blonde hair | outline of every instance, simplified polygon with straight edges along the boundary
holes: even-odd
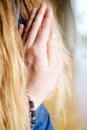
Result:
[[[27,79],[26,78],[26,68],[24,62],[23,53],[22,55],[23,48],[23,44],[20,36],[18,30],[17,25],[17,21],[14,9],[13,1],[11,0],[10,1],[6,0],[0,0],[0,130],[14,130],[12,129],[21,130],[25,130],[26,125],[28,120],[28,111],[27,100],[24,94],[25,92]],[[70,71],[69,64],[69,54],[65,47],[64,46],[61,33],[60,31],[61,29],[60,25],[57,20],[56,24],[57,28],[58,40],[58,52],[59,52],[63,62],[64,66],[62,75],[59,83],[57,89],[57,96],[55,104],[56,104],[58,113],[60,113],[61,110],[64,110],[64,102],[66,98],[66,93],[69,93],[70,91],[69,87],[66,85],[65,84],[69,79],[70,74],[66,76],[66,74]],[[38,2],[38,0],[34,1],[28,0],[17,0],[17,3],[20,14],[25,21],[27,21],[29,16],[29,12],[31,11],[34,6],[38,7],[39,3]],[[39,1],[39,2],[43,2],[41,1]]]
[[[26,70],[23,58],[22,49],[23,49],[22,44],[22,43],[17,27],[17,22],[15,18],[14,10],[12,1],[4,0],[0,0],[0,130],[14,130],[12,129],[19,130],[24,130],[25,128],[25,123],[28,116],[27,103],[26,96],[25,98],[24,94],[26,87]]]

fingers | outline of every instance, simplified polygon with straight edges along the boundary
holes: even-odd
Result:
[[[37,55],[38,54],[36,57],[38,57],[36,59],[36,63],[42,65],[43,66],[44,64],[44,68],[46,64],[48,67],[48,60],[47,53],[48,49],[47,51],[47,45],[49,38],[51,29],[52,21],[52,12],[51,8],[47,8],[46,12],[44,16],[44,18],[38,32],[36,37],[34,45],[32,47],[36,48],[34,47],[36,47],[38,51]]]
[[[47,54],[48,51],[47,44],[49,40],[49,37],[53,37],[50,35],[53,34],[54,30],[53,30],[54,28],[52,27],[53,15],[52,9],[50,7],[46,7],[45,3],[44,5],[42,4],[38,12],[35,16],[35,18],[33,18],[33,22],[31,26],[31,28],[30,25],[29,23],[27,26],[27,28],[28,32],[26,40],[26,44],[24,48],[24,50],[25,54],[27,50],[28,52],[28,50],[32,45],[32,49],[33,48],[37,48],[38,51],[40,56],[38,57],[41,59],[47,59],[46,61],[48,60],[47,57],[48,59]],[[28,30],[28,28],[30,28],[30,29]],[[36,47],[35,46],[36,44]]]
[[[53,64],[51,65],[55,64],[55,61],[57,57],[57,49],[55,44],[55,40],[51,39],[48,41],[47,50],[48,48],[48,55],[47,53],[48,57],[48,64],[50,65]]]
[[[25,41],[30,28],[35,17],[37,10],[38,9],[34,8],[31,13],[27,26],[25,30],[24,29],[23,41]]]
[[[51,27],[50,36],[48,41],[47,48],[48,52],[47,50],[48,54],[48,62],[49,64],[54,63],[55,65],[54,58],[56,60],[58,52],[57,47],[57,36],[55,31],[55,27],[54,18],[53,16]]]
[[[24,26],[25,25],[21,24],[20,23],[19,32],[22,37],[22,34],[24,30]]]
[[[36,16],[30,29],[28,35],[26,42],[27,45],[28,43],[28,48],[34,43],[37,33],[40,27],[44,17],[46,10],[46,4],[41,4],[40,8]]]
[[[52,12],[51,8],[47,8],[45,15],[40,28],[37,35],[35,42],[37,44],[38,42],[38,44],[41,48],[42,50],[41,51],[47,52],[47,43],[50,35],[52,20]]]

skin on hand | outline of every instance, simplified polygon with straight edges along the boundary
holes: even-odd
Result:
[[[62,70],[63,65],[59,55],[58,53],[58,49],[56,45],[57,41],[56,40],[56,35],[55,30],[53,13],[51,8],[50,7],[46,7],[46,4],[41,4],[39,9],[32,12],[26,28],[24,29],[23,25],[20,26],[20,31],[23,37],[22,37],[25,44],[24,47],[24,54],[26,62],[28,72],[30,77],[29,78],[27,86],[27,92],[31,100],[33,100],[35,104],[35,109],[37,109],[40,104],[45,100],[50,92],[55,88],[57,83],[58,83]]]

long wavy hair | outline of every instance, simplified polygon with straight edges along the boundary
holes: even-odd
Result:
[[[12,0],[0,0],[0,130],[24,130],[26,126],[26,121],[28,117],[28,110],[27,101],[25,96],[26,82],[26,70],[25,66],[22,52],[23,50],[22,43],[18,30],[17,20],[13,2]]]
[[[26,88],[26,84],[27,80],[26,78],[27,73],[24,61],[23,52],[23,45],[21,37],[18,30],[18,20],[19,14],[23,19],[23,20],[27,22],[29,17],[29,13],[30,13],[33,7],[38,7],[39,5],[42,1],[40,0],[35,0],[37,1],[31,0],[15,0],[17,1],[11,0],[0,0],[0,130],[25,130],[25,126],[29,128],[28,123],[29,125],[29,119],[27,101],[25,94]],[[57,107],[56,106],[58,114],[62,110],[64,110],[64,102],[66,98],[67,92],[69,95],[70,90],[67,84],[69,79],[70,73],[69,58],[69,54],[67,50],[64,45],[61,33],[61,27],[58,21],[56,20],[57,31],[58,37],[58,53],[60,53],[60,55],[64,64],[63,72],[61,77],[60,82],[57,87],[57,99],[55,103]],[[48,1],[52,6],[55,12],[54,5],[52,1]],[[56,18],[57,14],[55,13],[55,20]],[[48,3],[46,0],[44,1]],[[57,0],[60,1],[62,0]],[[60,3],[59,6],[60,8]]]

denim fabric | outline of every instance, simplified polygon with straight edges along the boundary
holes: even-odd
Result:
[[[22,16],[19,16],[18,23],[18,29],[21,23],[22,24],[26,27],[26,21],[22,18],[20,17]]]
[[[43,105],[39,105],[41,106],[37,109],[36,114],[36,122],[32,130],[54,130],[54,128],[53,128],[49,114],[45,107]]]

